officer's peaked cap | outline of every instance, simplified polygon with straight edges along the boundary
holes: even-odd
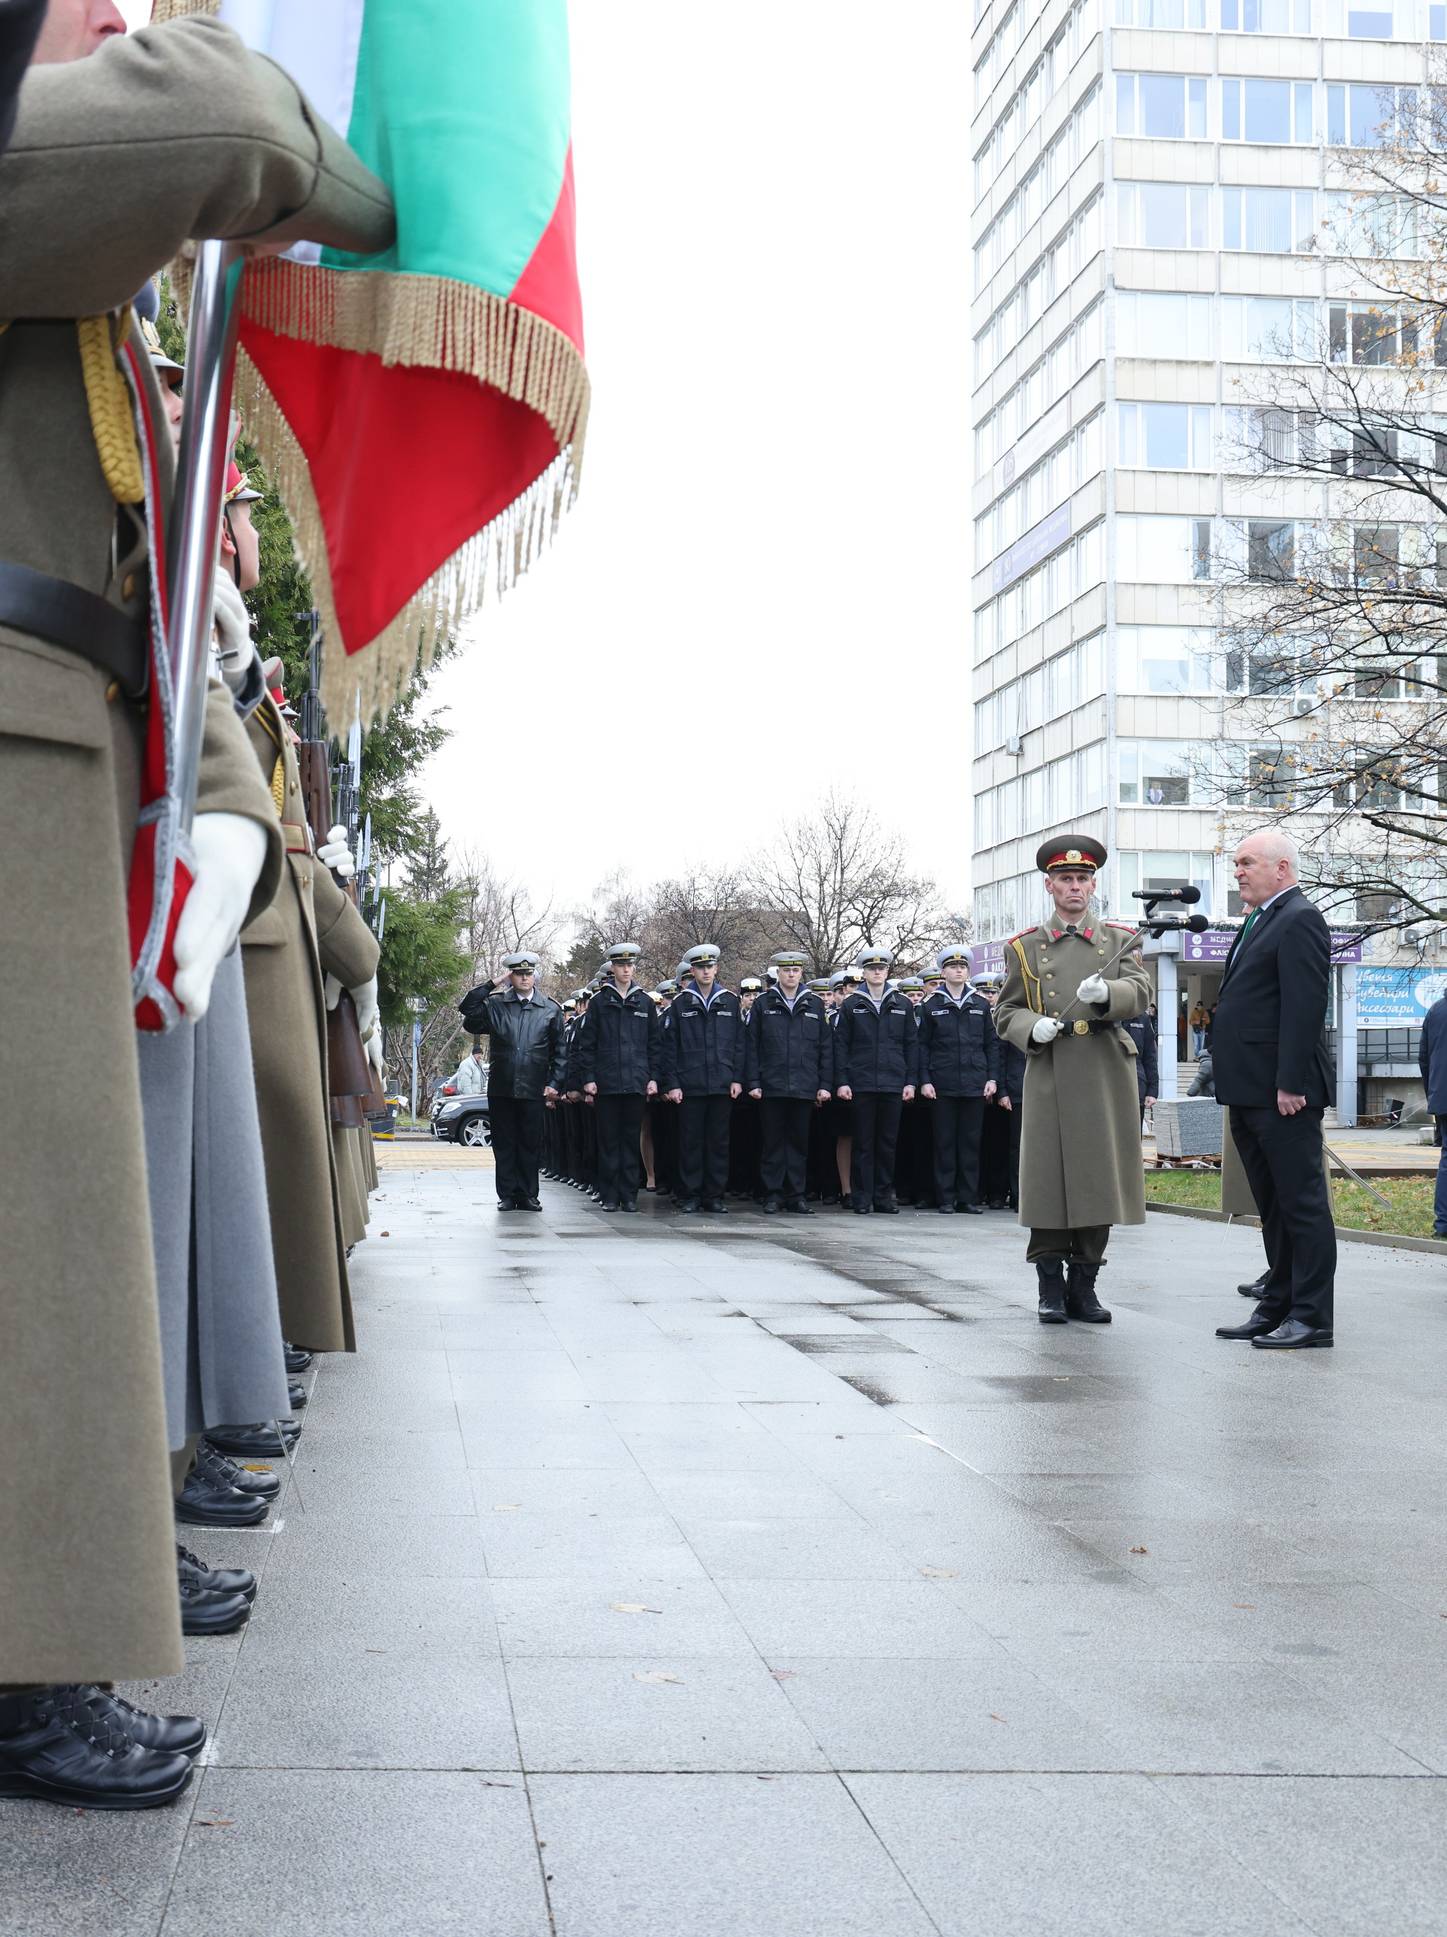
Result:
[[[881,948],[871,948],[861,952],[857,959],[857,966],[861,968],[868,966],[881,966],[887,968],[892,964],[893,957],[889,951]]]
[[[790,951],[786,950],[777,952],[771,957],[771,965],[776,968],[795,967],[802,969],[809,967],[807,957],[800,951]]]
[[[936,956],[937,966],[941,971],[949,963],[969,963],[971,958],[968,946],[961,944],[950,944],[940,949]]]
[[[525,951],[504,956],[502,966],[511,973],[530,970],[535,971],[539,965],[540,956],[531,952]]]
[[[607,951],[607,962],[636,961],[642,954],[641,946],[637,942],[625,941],[612,944]]]
[[[686,951],[683,961],[694,966],[716,964],[720,958],[721,952],[718,946],[711,943],[703,943],[695,946]]]

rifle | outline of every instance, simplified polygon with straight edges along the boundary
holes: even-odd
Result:
[[[342,1128],[363,1128],[366,1118],[364,1104],[379,1100],[374,1074],[363,1044],[355,1003],[349,991],[343,989],[335,1006],[327,1012],[327,1049],[329,1106],[332,1125]],[[316,846],[323,845],[332,825],[329,751],[326,742],[316,736],[320,720],[316,692],[320,641],[315,636],[309,658],[309,686],[301,704],[301,724],[309,733],[298,745],[297,755],[305,812]],[[356,901],[350,884],[338,881],[338,885]]]

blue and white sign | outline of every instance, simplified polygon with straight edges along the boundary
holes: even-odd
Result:
[[[1423,967],[1403,968],[1364,966],[1357,971],[1358,1028],[1416,1027],[1421,1024],[1427,1011],[1447,990],[1447,970]]]

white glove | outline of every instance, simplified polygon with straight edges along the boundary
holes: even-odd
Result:
[[[378,1026],[366,1040],[364,1045],[368,1059],[380,1080],[383,1074],[383,1047],[381,1030]]]
[[[250,617],[239,590],[228,573],[218,570],[213,582],[213,617],[218,639],[218,654],[222,675],[231,691],[239,693],[249,670],[254,648],[250,627]]]
[[[1106,981],[1098,973],[1085,978],[1079,983],[1076,994],[1078,1000],[1093,1004],[1106,1002],[1110,996]]]
[[[326,840],[316,850],[317,859],[334,872],[344,881],[348,880],[355,874],[355,865],[349,847],[346,827],[338,824],[329,830]]]
[[[354,986],[351,991],[356,1007],[360,1032],[364,1041],[368,1039],[370,1033],[374,1031],[378,1023],[378,990],[377,979],[375,975],[363,984]]]
[[[178,923],[175,940],[176,976],[174,994],[189,1018],[194,1021],[205,1015],[216,968],[237,940],[266,857],[266,833],[259,823],[249,818],[222,812],[198,814],[191,833],[196,876]]]
[[[333,974],[327,971],[324,981],[324,1001],[326,1010],[330,1013],[335,1010],[344,986]]]
[[[1032,1027],[1031,1041],[1042,1045],[1051,1043],[1060,1034],[1062,1025],[1053,1017],[1040,1016]]]

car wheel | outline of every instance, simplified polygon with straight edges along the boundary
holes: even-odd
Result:
[[[458,1140],[469,1147],[482,1147],[490,1142],[487,1119],[479,1114],[468,1119],[461,1128]]]

